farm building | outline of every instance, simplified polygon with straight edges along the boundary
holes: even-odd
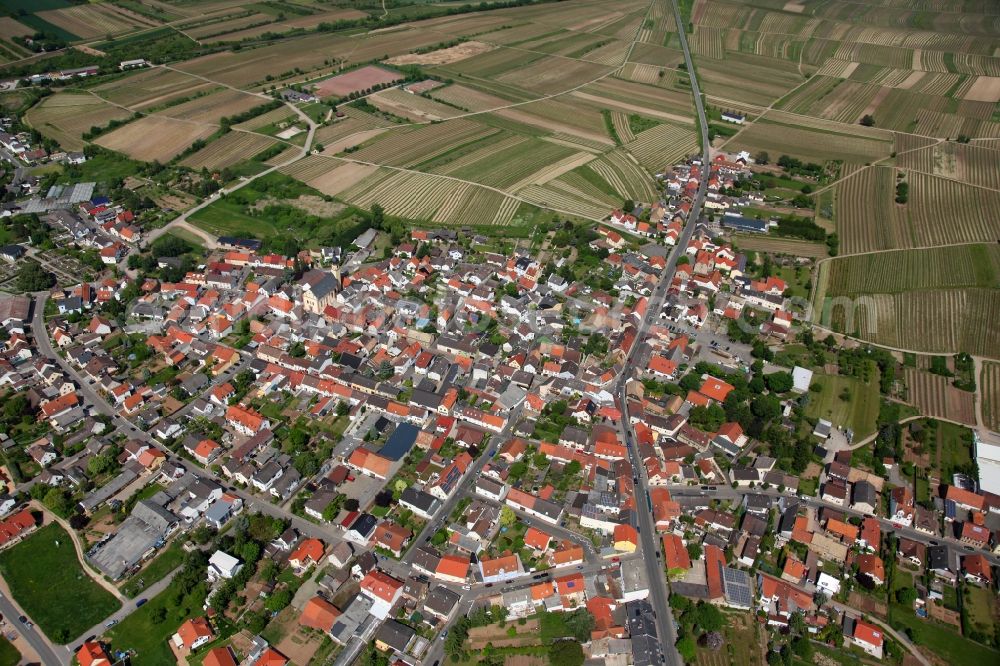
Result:
[[[722,120],[728,122],[736,124],[743,124],[745,120],[745,116],[741,114],[734,112],[728,111],[724,111],[721,115]]]
[[[723,216],[722,223],[723,227],[734,229],[738,231],[743,231],[757,233],[767,233],[769,225],[767,221],[748,217],[735,213],[727,213]]]

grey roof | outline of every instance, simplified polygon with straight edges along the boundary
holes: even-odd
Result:
[[[365,595],[358,594],[341,615],[337,618],[329,632],[332,638],[342,644],[346,644],[358,631],[360,626],[370,618],[369,612],[374,602]]]
[[[433,613],[443,617],[448,617],[454,610],[457,606],[461,598],[459,594],[443,586],[439,585],[429,592],[424,602],[424,607]]]
[[[410,627],[399,622],[393,619],[389,619],[377,630],[374,636],[376,640],[386,644],[398,651],[404,652],[415,635],[415,631]]]

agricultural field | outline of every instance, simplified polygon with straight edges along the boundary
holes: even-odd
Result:
[[[141,14],[117,7],[109,3],[94,3],[36,12],[37,17],[84,40],[159,26],[159,22]]]
[[[105,126],[109,121],[124,119],[131,115],[128,111],[108,103],[93,95],[72,93],[58,93],[43,99],[41,103],[29,110],[25,117],[28,123],[44,135],[55,140],[66,150],[81,151],[85,144],[81,136],[95,126]]]
[[[753,153],[763,150],[775,155],[787,154],[808,161],[822,164],[830,160],[839,160],[847,162],[869,162],[889,157],[892,151],[892,136],[889,132],[878,130],[870,131],[827,121],[812,120],[782,112],[769,112],[756,121],[746,126],[721,147],[728,151],[746,150]]]
[[[841,253],[847,254],[912,247],[911,229],[907,223],[905,210],[893,202],[896,181],[894,169],[886,167],[875,167],[859,171],[839,181],[835,188],[836,217]]]
[[[217,128],[212,125],[188,122],[161,116],[146,116],[96,138],[95,143],[103,147],[123,153],[136,160],[167,162],[190,146],[197,140],[206,138],[214,133]]]
[[[954,387],[948,377],[906,367],[903,380],[907,388],[907,401],[915,407],[924,415],[945,418],[974,426],[976,422],[974,394]]]
[[[1000,362],[985,362],[981,375],[978,379],[978,385],[982,393],[982,412],[984,423],[991,430],[1000,432]]]
[[[900,251],[833,258],[822,262],[815,292],[814,303],[824,325],[887,346],[910,350],[940,353],[966,352],[996,357],[1000,348],[1000,328],[995,324],[1000,307],[1000,250],[994,245],[963,245],[952,247]]]
[[[954,142],[944,142],[897,154],[897,166],[901,169],[915,171],[951,179],[1000,191],[1000,150],[979,144],[962,144]]]
[[[834,296],[880,293],[897,293],[907,291],[965,287],[1000,288],[1000,246],[992,245],[964,245],[913,250],[904,250],[833,258],[821,264],[820,279],[825,295]]]
[[[169,107],[160,113],[166,116],[196,123],[217,123],[223,117],[236,115],[267,103],[267,100],[257,96],[233,90],[226,89]]]
[[[345,97],[350,93],[363,91],[374,86],[392,83],[400,79],[400,75],[393,71],[373,66],[367,66],[326,79],[312,87],[318,97],[332,97],[336,98]]]
[[[250,159],[277,143],[274,139],[257,134],[237,131],[230,131],[222,137],[210,143],[205,147],[181,161],[180,165],[198,169],[206,168],[212,171],[232,166]]]
[[[800,257],[821,258],[826,257],[828,253],[827,244],[765,235],[743,233],[734,235],[733,244],[741,250]]]
[[[899,349],[933,353],[956,353],[962,351],[991,358],[1000,357],[1000,328],[996,325],[1000,312],[1000,289],[961,288],[936,290],[932,299],[924,293],[912,291],[892,294],[878,294],[863,296],[846,303],[837,305],[822,313],[822,325],[883,346]]]
[[[205,94],[219,86],[190,76],[178,71],[159,68],[148,68],[97,86],[92,89],[94,93],[111,102],[135,110],[139,110],[166,105],[177,99],[186,99],[199,94]]]

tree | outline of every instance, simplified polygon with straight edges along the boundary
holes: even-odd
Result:
[[[782,371],[770,374],[765,376],[765,382],[768,390],[777,393],[784,393],[792,389],[793,385],[793,379],[790,373]]]
[[[554,643],[550,646],[548,655],[549,663],[554,666],[579,666],[584,663],[584,655],[582,647],[579,642],[573,641],[561,640]]]
[[[293,595],[291,591],[287,588],[283,588],[280,590],[276,591],[269,597],[265,603],[265,609],[274,612],[280,611],[287,606],[291,602]]]
[[[916,590],[912,587],[907,587],[896,591],[896,598],[899,603],[905,607],[912,608],[915,601],[918,596]]]
[[[72,502],[64,490],[57,488],[53,488],[46,492],[43,501],[46,507],[61,517],[68,516],[72,508]]]
[[[385,221],[384,209],[379,203],[375,203],[371,205],[370,214],[371,226],[377,229],[382,229]]]
[[[151,622],[154,624],[160,624],[166,620],[167,615],[166,608],[162,606],[158,606],[151,611],[150,616]]]
[[[684,660],[686,662],[691,662],[695,660],[696,656],[696,644],[693,638],[689,635],[681,638],[677,641],[676,646],[678,652]]]
[[[500,517],[499,519],[502,526],[508,527],[512,525],[517,521],[517,517],[513,510],[508,506],[505,505],[501,507]]]
[[[691,560],[697,560],[701,558],[702,552],[702,548],[700,544],[696,542],[692,541],[686,545],[686,549]]]
[[[622,209],[625,213],[629,213],[629,214],[633,212],[635,208],[635,203],[632,199],[627,199],[623,201]]]
[[[708,649],[717,650],[722,647],[724,640],[722,634],[717,631],[707,633],[704,637],[704,644]]]
[[[34,292],[47,290],[56,284],[55,277],[41,266],[38,262],[31,260],[25,260],[18,271],[15,284],[18,290],[24,292]]]
[[[571,631],[576,639],[581,642],[585,642],[589,640],[595,625],[595,620],[593,615],[586,609],[580,609],[572,613],[566,614],[564,618],[567,629]]]
[[[754,156],[755,163],[762,165],[766,165],[770,162],[769,154],[765,151],[760,151]]]
[[[874,117],[870,114],[866,114],[860,119],[860,124],[867,127],[872,127],[875,125],[875,121]]]

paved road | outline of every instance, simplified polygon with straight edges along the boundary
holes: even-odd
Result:
[[[240,189],[253,181],[294,163],[310,154],[318,124],[294,104],[285,102],[286,106],[292,110],[308,127],[308,133],[304,144],[299,154],[282,163],[271,167],[257,174],[250,176],[227,188],[222,189],[214,195],[209,197],[162,227],[151,232],[144,238],[147,246],[160,236],[167,232],[173,227],[182,227],[205,238],[208,233],[188,223],[190,216],[205,208],[218,200],[220,196]],[[250,92],[203,77],[179,70],[166,65],[162,65],[163,69],[177,71],[186,75],[195,77],[214,84],[223,86],[239,92],[260,97],[270,101],[274,99],[267,94]],[[214,237],[209,245],[216,243]]]
[[[1000,566],[1000,557],[987,550],[979,550],[965,544],[951,536],[931,535],[913,528],[896,526],[888,519],[876,516],[883,532],[893,532],[899,536],[928,545],[945,545],[962,554],[973,552],[977,552],[983,555],[995,566]],[[773,497],[795,497],[787,493],[780,493],[774,488],[765,489],[759,488],[733,488],[729,486],[715,486],[715,491],[701,491],[699,486],[673,484],[665,486],[676,497],[704,496],[707,501],[714,499],[723,500],[737,500],[748,494],[761,494]],[[806,505],[817,509],[828,508],[850,516],[861,518],[869,515],[849,508],[825,501],[817,497],[806,497],[799,500]]]
[[[897,632],[889,625],[878,618],[873,616],[858,609],[833,601],[827,602],[841,613],[848,612],[857,617],[866,617],[866,620],[880,626],[886,633],[892,637],[906,649],[924,666],[931,666],[931,662],[917,649],[917,647],[904,636]]]
[[[707,191],[710,156],[706,117],[697,77],[691,58],[683,22],[676,0],[671,0],[681,44],[691,82],[692,93],[698,118],[704,153],[702,157],[703,171],[698,191],[685,227],[668,261],[659,284],[649,300],[645,316],[638,330],[635,343],[629,353],[616,391],[622,415],[618,425],[628,445],[630,458],[634,472],[640,481],[635,488],[635,501],[641,543],[640,547],[646,566],[650,590],[650,600],[656,612],[657,631],[665,662],[679,666],[684,662],[673,646],[676,641],[676,632],[668,600],[669,594],[652,515],[647,500],[648,481],[632,437],[626,397],[626,384],[635,366],[634,353],[642,343],[652,322],[657,319],[662,308],[667,288],[673,278],[679,257],[683,254],[694,232]]]
[[[61,656],[53,648],[37,627],[29,628],[18,621],[18,617],[24,614],[6,595],[0,595],[0,612],[7,621],[7,627],[19,633],[39,656],[44,666],[60,666],[69,661],[69,652],[64,650]]]
[[[486,462],[492,459],[488,454],[488,449],[498,447],[500,443],[508,439],[522,412],[524,403],[509,412],[506,426],[500,433],[490,436],[490,447],[485,447],[481,455],[476,459],[457,484],[458,488],[437,512],[432,520],[428,520],[424,527],[416,537],[416,544],[422,544],[439,529],[444,526],[457,503],[469,488],[469,481],[472,481],[471,485],[474,489],[475,482]],[[409,563],[415,552],[415,548],[411,548],[402,558],[402,562]]]

